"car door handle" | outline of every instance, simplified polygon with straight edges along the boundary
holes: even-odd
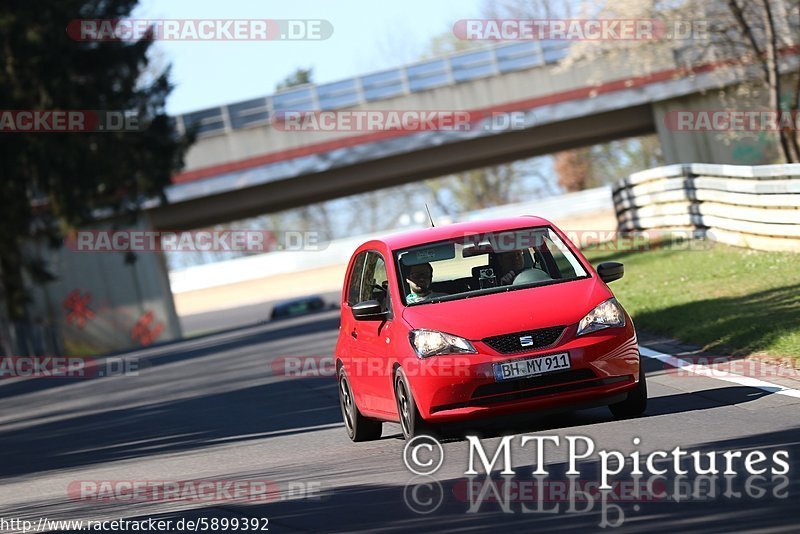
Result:
[[[352,330],[350,334],[353,338],[357,338],[358,336],[356,330],[354,330],[356,329]]]

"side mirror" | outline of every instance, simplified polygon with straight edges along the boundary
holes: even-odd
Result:
[[[387,313],[383,311],[380,303],[376,300],[367,300],[356,304],[351,308],[354,318],[360,321],[384,321],[387,317]]]
[[[596,270],[600,279],[607,283],[617,280],[623,277],[624,273],[624,264],[617,262],[605,262],[598,265]]]

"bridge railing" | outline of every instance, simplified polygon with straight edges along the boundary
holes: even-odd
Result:
[[[176,116],[177,129],[181,134],[193,126],[199,136],[217,135],[233,130],[268,125],[274,113],[286,110],[327,110],[344,108],[492,76],[556,63],[567,55],[569,41],[524,41],[467,51],[414,63],[400,68],[387,70],[320,85],[308,84],[277,92],[268,96]]]
[[[745,166],[705,164],[688,164],[662,167],[636,173],[614,185],[613,196],[619,230],[689,229],[706,235],[709,239],[737,246],[763,250],[779,250],[800,252],[800,164],[783,165]]]

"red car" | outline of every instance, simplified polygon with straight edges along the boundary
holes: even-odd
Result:
[[[335,352],[340,402],[346,429],[352,441],[379,439],[384,421],[399,422],[406,438],[430,431],[431,425],[503,414],[563,410],[607,404],[616,417],[634,417],[644,412],[647,402],[646,384],[633,323],[606,284],[623,276],[623,265],[615,262],[600,263],[596,271],[558,228],[540,217],[522,217],[470,222],[401,233],[364,243],[355,252],[348,265],[342,296],[340,332]]]

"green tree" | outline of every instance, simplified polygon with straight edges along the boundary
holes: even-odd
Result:
[[[163,192],[175,172],[181,168],[189,139],[177,137],[165,109],[165,101],[172,88],[169,82],[169,69],[154,74],[147,55],[153,40],[145,39],[135,42],[84,42],[72,40],[65,30],[72,19],[115,19],[129,16],[138,0],[65,0],[48,3],[8,0],[0,6],[0,100],[5,110],[95,110],[128,112],[138,117],[138,129],[134,131],[65,133],[0,133],[0,160],[3,174],[0,186],[0,275],[10,320],[25,319],[27,298],[23,273],[31,273],[36,264],[28,264],[21,251],[23,242],[32,237],[45,237],[56,247],[65,230],[91,222],[98,209],[133,217],[144,202],[156,198],[166,203]]]
[[[276,91],[278,91],[305,84],[312,83],[313,77],[313,69],[309,68],[310,69],[297,68],[294,72],[276,85]]]

